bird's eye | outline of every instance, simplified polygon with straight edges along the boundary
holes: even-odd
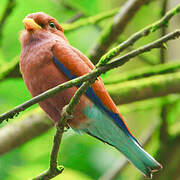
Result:
[[[50,22],[49,25],[51,28],[56,28],[55,24],[52,22]]]

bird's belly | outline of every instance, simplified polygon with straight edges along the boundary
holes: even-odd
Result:
[[[26,85],[32,96],[36,96],[58,85],[68,81],[68,78],[52,64],[49,64],[47,68],[47,66],[38,70],[36,74],[31,74],[27,75],[31,78],[25,77],[27,76],[24,77]],[[49,98],[40,102],[39,104],[43,110],[47,113],[54,122],[56,122],[61,118],[61,114],[62,108],[70,102],[70,100],[76,91],[77,89],[76,87],[72,87],[64,90]],[[69,121],[69,124],[74,128],[78,128],[79,125],[86,122],[86,120],[87,120],[85,115],[82,114],[83,110],[86,106],[91,104],[91,102],[86,96],[82,96],[78,105],[77,105],[73,114],[73,118]]]

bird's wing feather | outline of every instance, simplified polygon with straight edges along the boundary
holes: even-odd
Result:
[[[94,67],[94,66],[87,57],[86,57],[78,50],[74,48],[73,48],[69,45],[62,43],[58,43],[52,47],[53,55],[54,55],[53,59],[57,67],[62,71],[71,79],[81,76],[90,72]],[[129,130],[127,126],[114,103],[106,90],[102,81],[101,78],[97,78],[100,80],[96,80],[96,81],[92,86],[92,87],[87,90],[86,94],[93,102],[94,103],[104,110],[108,115],[112,117],[112,118],[118,126],[122,128],[126,133],[131,135],[134,139],[134,137],[132,134]]]

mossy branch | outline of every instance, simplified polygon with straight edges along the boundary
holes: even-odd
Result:
[[[61,118],[56,125],[57,131],[56,129],[56,133],[54,137],[53,146],[51,153],[50,160],[50,164],[49,169],[32,179],[34,180],[51,179],[57,176],[63,172],[64,168],[64,167],[58,165],[57,158],[58,160],[58,154],[60,147],[62,136],[64,131],[64,127],[65,127],[68,120],[71,119],[71,115],[74,110],[75,107],[78,103],[82,95],[87,89],[91,84],[93,81],[90,82],[84,82],[74,95],[71,99],[68,105],[65,106],[62,111],[62,116]]]
[[[180,95],[178,94],[172,94],[165,96],[161,96],[154,98],[150,98],[146,99],[146,98],[140,101],[132,101],[132,102],[128,104],[124,104],[118,103],[118,108],[121,114],[124,115],[128,114],[129,113],[141,111],[144,111],[152,109],[157,109],[163,107],[165,105],[172,105],[177,103],[180,102]],[[120,92],[121,96],[123,93],[121,94]]]
[[[129,71],[121,74],[121,76],[112,76],[111,79],[106,79],[104,80],[104,84],[108,85],[109,84],[114,84],[126,81],[133,80],[146,77],[153,76],[155,75],[169,73],[174,72],[180,69],[180,62],[178,61],[176,62],[163,64],[147,67],[142,68],[135,70],[134,70],[130,72]]]
[[[60,174],[61,174],[64,169],[62,166],[58,166],[57,159],[62,137],[64,130],[65,125],[66,127],[66,122],[70,119],[72,118],[72,114],[76,105],[79,103],[80,97],[84,94],[87,89],[95,80],[95,77],[93,80],[85,82],[80,86],[71,99],[68,105],[65,106],[62,111],[62,116],[57,125],[56,126],[57,129],[54,137],[53,146],[50,159],[50,166],[48,170],[47,170],[43,173],[39,175],[35,178],[32,179],[34,180],[51,179],[56,176]]]
[[[60,148],[61,141],[64,130],[65,125],[68,118],[67,114],[64,110],[62,112],[62,116],[60,120],[58,121],[58,125],[56,127],[56,132],[54,136],[53,145],[50,157],[50,162],[49,169],[45,171],[39,175],[32,179],[33,180],[46,180],[51,179],[57,176],[63,172],[64,168],[63,166],[59,166],[57,161],[58,157],[58,153]]]
[[[151,32],[153,32],[159,28],[165,26],[170,20],[173,16],[177,15],[180,11],[180,4],[178,4],[178,5],[167,13],[166,14],[163,18],[151,25],[145,28],[134,34],[129,38],[125,41],[116,47],[111,50],[103,56],[102,56],[100,60],[100,64],[102,64],[107,63],[103,61],[105,60],[108,61],[116,56],[121,52],[128,47],[132,45],[139,39],[144,36],[146,36]],[[104,13],[93,17],[89,17],[89,19],[94,19],[92,20],[88,20],[87,22],[87,19],[80,20],[72,24],[80,24],[78,25],[73,25],[72,30],[76,27],[77,28],[81,26],[93,23],[96,23],[104,19],[105,19],[105,17],[109,17],[117,13],[119,9],[118,8],[111,11],[107,12]],[[17,77],[21,77],[21,75],[19,71],[19,66],[17,60],[13,69],[10,65],[10,68],[8,68],[8,66],[3,67],[3,70],[0,70],[0,81],[9,77],[13,77],[11,78]],[[69,31],[71,28],[69,27],[68,29],[69,23],[66,28],[66,25],[63,25],[65,31]],[[14,77],[14,73],[15,71],[15,75]]]
[[[153,59],[145,56],[145,55],[142,54],[138,56],[138,59],[142,61],[144,63],[148,65],[152,65],[150,66],[155,65],[158,63],[154,62],[154,60]],[[115,44],[115,47],[122,43],[124,41],[128,39],[124,36],[122,35],[121,35]],[[133,46],[129,46],[126,50],[127,51],[131,51],[135,49]]]
[[[44,112],[38,107],[27,112],[21,117],[19,117],[16,122],[15,120],[14,122],[2,127],[0,130],[0,155],[2,155],[25,143],[38,136],[44,133],[52,127],[53,127],[53,124]],[[164,97],[160,97],[146,100],[134,102],[133,98],[131,104],[129,104],[119,105],[118,108],[121,114],[124,115],[132,112],[143,111],[154,108],[159,108],[165,105],[166,104],[170,105],[176,103],[180,101],[180,96],[172,95],[171,95]],[[121,92],[119,92],[120,94],[121,96]]]
[[[166,105],[164,105],[161,109],[161,114],[160,112],[161,120],[160,126],[159,129],[160,134],[159,132],[160,148],[158,149],[164,148],[166,149],[166,147],[165,147],[167,143],[170,136],[168,128],[168,108],[170,108]],[[161,64],[165,64],[166,62],[166,52],[164,48],[160,48],[160,62]],[[163,0],[161,5],[162,7],[161,11],[161,15],[163,18],[165,14],[167,9],[168,0]],[[164,27],[161,29],[160,36],[164,36],[166,33],[166,28]],[[160,150],[156,150],[158,151]]]
[[[83,19],[77,21],[70,24],[68,23],[62,24],[62,26],[65,32],[68,32],[84,26],[91,24],[95,24],[99,23],[99,22],[111,17],[116,14],[119,10],[121,8],[117,8],[110,10],[87,18],[83,18]],[[11,62],[6,65],[5,65],[1,68],[0,69],[0,81],[4,80],[8,78],[20,78],[21,76],[21,74],[19,70],[19,57],[15,57]],[[0,23],[0,30],[1,28],[1,24],[5,23],[4,22],[4,17],[1,23],[1,20]],[[0,33],[1,35],[1,31]]]
[[[8,78],[17,78],[21,77],[21,74],[19,68],[19,57],[15,57],[12,61],[8,63],[3,65],[0,69],[0,82]]]
[[[7,124],[7,125],[0,128],[0,135],[1,139],[0,144],[0,155],[2,155],[9,151],[34,138],[40,135],[51,128],[53,125],[52,121],[50,121],[50,120],[45,113],[40,110],[40,108],[36,108],[27,112],[21,117],[16,121],[12,123]]]
[[[161,4],[162,2],[161,7],[162,5],[161,10],[161,17],[163,18],[167,10],[167,8],[168,0],[162,0]],[[161,64],[165,63],[166,53],[164,48],[161,48],[160,51],[160,63],[163,63]],[[163,36],[166,34],[166,26],[162,27],[164,28],[161,28],[160,36],[162,37]]]
[[[161,38],[138,49],[126,54],[103,66],[100,66],[89,73],[80,77],[67,82],[57,86],[41,94],[22,104],[16,107],[8,112],[1,115],[0,116],[0,123],[19,114],[19,112],[20,112],[37,103],[54,95],[58,92],[70,87],[75,86],[86,81],[91,81],[91,80],[96,78],[101,75],[101,74],[106,72],[111,69],[121,66],[127,62],[134,57],[138,55],[151,50],[152,49],[161,47],[163,43],[176,38],[180,36],[180,30],[176,30],[175,32],[170,33],[167,35]]]
[[[68,32],[84,26],[92,24],[96,24],[99,23],[99,22],[104,20],[113,16],[118,12],[120,8],[117,8],[104,12],[98,14],[90,17],[81,19],[73,23],[69,24],[70,23],[64,24],[62,24],[62,27],[65,32]]]
[[[166,27],[168,24],[171,18],[179,13],[180,13],[180,2],[176,7],[167,12],[165,16],[159,20],[152,24],[137,32],[131,36],[125,41],[121,43],[121,44],[114,48],[109,51],[109,52],[102,56],[97,66],[101,64],[105,64],[110,60],[116,56],[125,49],[132,45],[138,40],[143,37],[148,35],[153,32],[154,32],[158,29],[162,27]]]
[[[84,13],[79,12],[75,14],[72,18],[68,19],[65,23],[65,26],[67,24],[71,24],[75,22],[86,15],[82,14]]]
[[[95,80],[95,78],[94,78],[91,80],[87,81],[82,84],[80,88],[78,88],[78,89],[74,95],[71,99],[70,103],[67,105],[66,111],[70,116],[74,110],[75,106],[79,103],[80,98],[85,92],[88,88]]]
[[[180,72],[175,72],[177,73],[171,73],[162,75],[158,75],[151,77],[141,79],[127,82],[123,82],[118,84],[116,84],[116,86],[111,85],[107,85],[106,87],[109,93],[114,100],[116,104],[124,104],[132,102],[132,98],[135,101],[144,99],[149,98],[164,96],[170,94],[176,93],[180,93]]]
[[[16,5],[16,0],[8,0],[7,4],[5,8],[5,10],[3,14],[1,19],[0,20],[0,42],[2,39],[2,35],[3,27],[7,19],[14,9],[14,8]]]
[[[114,20],[102,33],[97,42],[92,49],[90,53],[90,58],[95,65],[97,62],[104,53],[107,52],[108,47],[114,42],[115,42],[120,34],[122,34],[127,25],[134,16],[139,9],[146,3],[150,1],[151,0],[128,0],[122,7],[119,12],[115,15]]]

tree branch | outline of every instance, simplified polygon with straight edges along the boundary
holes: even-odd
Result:
[[[54,137],[54,142],[51,154],[50,162],[50,166],[48,170],[47,170],[43,173],[39,175],[35,178],[32,179],[34,180],[51,179],[56,176],[60,174],[61,174],[64,169],[63,167],[59,166],[58,166],[57,162],[58,154],[62,137],[66,123],[69,119],[70,119],[75,107],[78,103],[80,99],[80,98],[87,89],[95,80],[94,78],[93,80],[89,82],[89,81],[83,83],[78,89],[74,95],[71,99],[68,105],[63,108],[62,113],[62,117],[60,121],[58,122],[57,129],[56,133]]]
[[[8,2],[6,6],[5,10],[0,21],[0,38],[1,36],[0,41],[2,40],[2,33],[3,27],[7,19],[12,12],[14,8],[16,5],[16,1],[14,0],[8,0]]]
[[[75,11],[76,13],[73,17],[66,21],[65,23],[72,23],[76,21],[80,18],[86,15],[83,14],[85,13],[80,12],[79,9],[76,8],[70,5],[66,2],[61,2],[61,4],[65,9],[69,11],[70,10],[71,11]]]
[[[165,28],[168,24],[171,18],[179,13],[180,13],[180,2],[176,7],[167,12],[165,16],[158,21],[152,24],[137,32],[131,36],[125,41],[118,46],[110,50],[109,52],[102,56],[98,64],[105,64],[110,60],[116,56],[125,49],[133,45],[136,41],[145,36],[150,35],[148,34],[154,32],[158,29],[165,26]]]
[[[95,69],[89,73],[80,77],[67,82],[57,86],[41,94],[22,104],[16,107],[10,111],[1,115],[0,116],[0,122],[1,122],[7,119],[12,118],[20,112],[37,103],[54,95],[58,92],[70,87],[75,86],[86,81],[90,81],[95,78],[96,78],[107,71],[116,67],[121,66],[127,62],[134,57],[140,54],[151,50],[152,49],[161,47],[163,43],[169,40],[174,39],[180,36],[180,32],[179,30],[175,30],[177,31],[170,33],[167,35],[157,40],[142,47],[138,48],[138,49],[126,54],[103,66],[99,65],[98,68]]]
[[[90,24],[96,24],[103,20],[111,17],[116,14],[119,10],[121,8],[118,8],[114,9],[104,12],[98,14],[93,16],[91,16],[87,18],[83,18],[75,22],[70,24],[66,23],[62,24],[62,27],[65,33],[76,29]]]
[[[19,68],[19,57],[15,57],[13,60],[5,65],[3,65],[0,69],[0,82],[8,78],[17,78],[21,77],[21,74]]]
[[[146,65],[151,65],[152,66],[158,64],[152,61],[154,60],[151,58],[149,58],[143,55],[139,55],[138,58],[140,60],[144,63],[148,64]],[[134,48],[132,47],[128,47],[127,50],[130,51],[134,50]]]
[[[139,55],[138,58],[140,60],[144,63],[148,64],[146,65],[152,65],[150,66],[154,65],[158,64],[152,61],[154,60],[150,60],[153,58],[147,58],[147,57],[143,55]],[[125,36],[121,35],[115,43],[115,46],[117,46],[122,43],[127,39]],[[129,51],[133,51],[134,49],[134,47],[130,46],[125,50]]]
[[[77,13],[70,19],[65,22],[68,24],[73,23],[74,22],[83,17],[84,17],[84,14],[80,12],[78,13]]]
[[[104,60],[105,59],[108,61],[116,56],[125,49],[130,46],[134,44],[136,41],[144,36],[146,36],[150,33],[155,31],[159,28],[166,26],[172,17],[176,15],[176,14],[180,12],[180,4],[178,4],[178,5],[167,13],[166,14],[163,18],[151,25],[141,30],[134,34],[129,38],[125,41],[115,48],[114,48],[107,53],[103,56],[101,58],[101,63],[105,63]],[[88,18],[83,19],[71,24],[66,24],[62,25],[64,29],[65,32],[73,30],[82,26],[84,26],[90,24],[94,24],[106,18],[110,17],[118,12],[119,8],[118,9],[114,9],[108,12],[103,13],[98,15],[92,16]],[[13,72],[15,71],[16,73],[18,68],[19,68],[18,61],[15,67],[15,70],[12,68],[6,70],[7,72],[11,74],[11,70]],[[21,73],[17,73],[16,77],[21,77]],[[4,74],[3,76],[4,80],[6,77]],[[1,72],[0,74],[0,82],[1,80]],[[14,77],[14,75],[13,75],[9,77]]]
[[[53,123],[49,120],[45,113],[40,110],[40,108],[36,108],[26,113],[16,121],[5,126],[0,129],[0,155],[2,155],[11,150],[19,146],[41,134],[46,132],[49,128],[53,127]],[[170,96],[164,97],[156,98],[143,101],[139,101],[128,104],[118,106],[119,109],[122,115],[125,114],[132,113],[130,112],[143,111],[149,109],[155,108],[159,108],[165,105],[166,104],[170,105],[179,102],[180,98],[179,96],[172,95],[168,95]]]
[[[161,110],[161,121],[160,130],[160,134],[159,139],[160,137],[160,142],[161,146],[165,146],[163,145],[167,143],[169,137],[167,117],[168,113],[168,106],[166,105],[164,105]],[[161,64],[165,64],[166,62],[166,53],[164,48],[160,48],[160,62]],[[162,3],[162,7],[161,16],[163,17],[165,15],[167,7],[168,0],[163,0]],[[164,36],[166,34],[166,30],[164,26],[161,30],[161,36]]]
[[[105,31],[103,31],[97,43],[98,44],[95,44],[90,53],[90,58],[94,64],[96,64],[100,58],[107,50],[112,43],[116,41],[119,35],[122,34],[127,25],[134,16],[141,6],[150,1],[151,0],[128,0],[116,15],[115,14],[114,20],[108,27]]]
[[[21,117],[19,121],[12,123],[9,124],[5,126],[0,129],[0,135],[1,139],[0,144],[0,155],[1,155],[13,149],[35,137],[38,136],[46,131],[53,126],[53,124],[45,114],[38,108],[38,110],[32,110]]]
[[[105,19],[109,18],[114,15],[118,12],[120,8],[116,8],[102,13],[97,14],[97,15],[82,19],[77,21],[70,24],[66,23],[62,24],[62,26],[65,32],[66,32],[77,29],[78,28],[91,24],[96,24]],[[0,81],[4,80],[8,78],[20,78],[21,76],[21,74],[19,70],[19,65],[18,56],[16,59],[15,57],[13,61],[6,65],[1,69],[0,70]]]
[[[57,128],[56,133],[54,137],[53,145],[50,158],[50,165],[49,169],[45,171],[39,175],[32,179],[33,180],[48,180],[53,178],[62,173],[64,169],[64,167],[58,165],[57,158],[58,160],[58,154],[60,147],[62,137],[64,130],[65,124],[66,126],[67,117],[66,112],[62,111],[62,116],[60,120],[58,122],[58,126],[55,128]]]
[[[161,74],[169,73],[177,71],[180,69],[180,63],[178,60],[177,62],[173,62],[164,64],[163,65],[161,64],[150,67],[146,67],[135,70],[134,70],[130,72],[129,71],[121,74],[121,76],[112,76],[111,79],[105,79],[104,82],[105,85],[112,84],[120,83],[126,81],[138,79]]]
[[[172,73],[168,74],[160,75],[155,76],[137,80],[121,83],[115,85],[117,86],[107,85],[106,87],[110,95],[114,100],[115,104],[124,104],[129,103],[133,101],[143,100],[144,99],[163,96],[170,94],[176,93],[180,93],[180,72],[175,72],[177,73]]]
[[[162,106],[169,104],[167,105],[172,105],[177,103],[180,102],[180,95],[178,94],[172,94],[170,95],[157,97],[155,98],[144,99],[140,101],[132,101],[131,103],[127,104],[117,104],[121,114],[127,114],[133,112],[141,111],[145,111],[149,109],[153,109],[164,107]]]
[[[161,17],[164,17],[165,13],[166,13],[167,9],[168,0],[163,0],[162,2]],[[166,49],[162,48],[160,50],[160,60],[162,64],[165,63],[165,59],[166,53],[165,55],[165,50]],[[161,30],[161,37],[165,35],[166,35],[166,27],[163,27]]]

